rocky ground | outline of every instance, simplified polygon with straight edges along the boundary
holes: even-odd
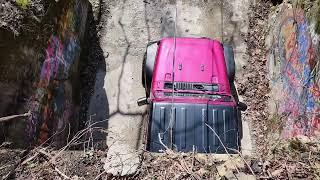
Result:
[[[22,22],[21,22],[23,18],[22,12],[19,8],[19,6],[15,4],[15,1],[9,1],[1,0],[0,3],[0,16],[1,20],[0,27],[3,28],[7,29],[14,32],[15,34],[19,34],[20,29]]]
[[[50,5],[52,1],[34,0],[0,0],[0,28],[5,29],[11,32],[16,36],[18,36],[21,34],[34,33],[38,33],[40,29],[39,30],[41,24],[47,24],[49,27],[41,30],[44,35],[48,33],[49,34],[51,33],[50,29],[52,23],[49,19],[45,18],[45,13],[47,13]]]

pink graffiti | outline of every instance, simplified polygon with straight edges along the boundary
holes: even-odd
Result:
[[[60,17],[58,17],[57,28],[57,33],[53,35],[49,38],[44,61],[42,65],[39,80],[35,83],[36,92],[30,99],[30,108],[32,111],[32,116],[28,121],[26,130],[27,136],[27,140],[32,144],[41,144],[47,141],[49,137],[57,131],[61,131],[64,126],[73,121],[74,111],[72,91],[70,76],[70,69],[73,63],[79,58],[80,52],[80,38],[79,31],[83,31],[85,24],[85,20],[80,13],[85,13],[84,9],[86,9],[87,5],[86,1],[71,0],[69,1],[64,1],[63,9]],[[57,137],[57,140],[66,139]],[[74,21],[80,22],[76,24]]]
[[[49,85],[50,79],[58,77],[57,76],[60,62],[61,63],[63,63],[62,56],[62,54],[63,46],[58,37],[54,36],[51,36],[48,43],[48,47],[46,51],[46,58],[44,62],[41,70],[41,74],[40,78],[46,87],[47,86]]]
[[[65,79],[67,78],[69,69],[73,61],[74,61],[79,50],[79,44],[77,39],[71,34],[69,34],[65,39],[64,43],[61,42],[59,38],[55,36],[51,36],[48,43],[48,47],[46,51],[46,58],[44,62],[41,70],[41,74],[40,78],[45,87],[47,87],[52,79]]]
[[[280,13],[279,16],[281,23],[278,30],[279,31],[276,42],[275,47],[279,49],[281,75],[275,83],[281,82],[284,85],[280,91],[282,95],[279,106],[278,113],[286,115],[285,126],[283,132],[284,137],[292,137],[302,135],[312,136],[318,134],[320,130],[320,103],[319,105],[320,95],[319,86],[312,73],[320,73],[318,72],[313,72],[316,63],[315,52],[309,32],[307,27],[308,25],[304,15],[304,11],[301,9],[295,10],[295,14],[293,14],[293,10],[287,7],[284,7],[285,10]]]

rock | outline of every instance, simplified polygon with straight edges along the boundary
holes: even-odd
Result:
[[[221,166],[217,166],[217,170],[219,175],[221,176],[225,176],[227,173],[227,172],[226,168],[222,165]]]
[[[203,168],[201,168],[198,170],[198,174],[203,175],[207,174],[208,172],[209,171]]]
[[[256,177],[254,175],[250,174],[246,174],[242,172],[241,172],[237,174],[236,175],[237,180],[256,180]]]
[[[237,178],[234,174],[233,172],[229,171],[228,171],[224,177],[229,180],[237,180]]]
[[[126,147],[124,147],[125,145],[121,146],[117,147],[119,148],[113,148],[108,151],[108,155],[106,159],[105,158],[105,163],[104,168],[107,173],[110,173],[115,176],[120,175],[122,176],[131,175],[135,173],[140,165],[141,161],[139,157],[140,153],[136,151],[129,151],[130,148]]]
[[[241,169],[245,167],[245,165],[241,159],[239,158],[229,158],[228,160],[221,165],[220,165],[216,167],[219,175],[222,177],[224,176],[227,177],[232,177],[234,176],[233,171],[235,171],[237,169]]]
[[[257,137],[262,138],[265,136],[262,134]]]
[[[259,161],[253,160],[251,163],[251,167],[254,172],[257,173],[261,173],[262,171],[262,165]]]
[[[79,177],[75,175],[75,176],[72,177],[71,180],[79,180]]]
[[[278,169],[272,172],[271,171],[271,175],[274,177],[276,177],[280,176],[283,171],[283,169]]]
[[[298,138],[297,139],[303,144],[310,143],[311,141],[311,139],[309,137],[301,135],[300,135],[296,137]]]

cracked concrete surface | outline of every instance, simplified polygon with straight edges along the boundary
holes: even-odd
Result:
[[[101,47],[106,58],[106,69],[99,68],[97,75],[96,82],[95,91],[90,103],[89,114],[95,114],[95,121],[99,121],[104,119],[108,119],[106,126],[108,130],[107,143],[109,148],[105,166],[108,173],[124,175],[134,173],[138,167],[140,159],[139,154],[142,149],[142,122],[146,113],[146,107],[138,107],[136,103],[137,99],[144,96],[145,92],[141,84],[141,75],[142,61],[146,46],[149,41],[158,40],[163,37],[173,36],[174,32],[175,10],[176,6],[178,11],[177,26],[177,36],[188,36],[207,37],[221,40],[234,46],[236,59],[237,71],[237,77],[241,77],[242,69],[246,64],[246,46],[243,35],[245,35],[248,29],[248,18],[247,13],[251,0],[237,0],[225,1],[222,3],[218,0],[177,0],[177,4],[172,0],[145,1],[139,0],[108,0],[104,2],[108,8],[108,14],[105,19],[101,33]],[[248,126],[244,117],[245,134],[244,138],[250,138]],[[252,144],[250,139],[244,139],[242,145]],[[252,147],[245,147],[249,154]],[[101,97],[106,97],[106,101],[101,101]]]

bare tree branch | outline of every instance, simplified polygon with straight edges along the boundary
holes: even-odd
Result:
[[[26,117],[31,116],[31,112],[29,110],[29,112],[22,114],[14,115],[3,117],[0,118],[0,123],[3,122],[5,122],[15,119],[19,117]]]

